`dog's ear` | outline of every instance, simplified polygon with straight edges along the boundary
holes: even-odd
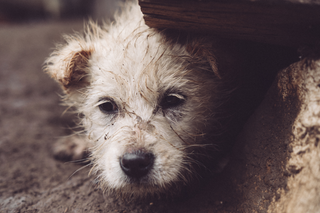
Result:
[[[45,71],[54,79],[59,83],[64,91],[69,97],[73,96],[81,91],[82,89],[87,87],[90,83],[90,78],[89,61],[94,50],[93,46],[91,46],[84,42],[77,41],[73,41],[62,47],[56,49],[45,62]]]
[[[206,61],[210,65],[211,69],[216,76],[221,79],[221,76],[219,72],[217,60],[215,53],[213,50],[213,44],[210,42],[209,42],[202,40],[201,41],[197,40],[193,40],[192,42],[187,44],[187,51],[195,58],[201,59]]]
[[[216,76],[220,79],[221,79],[221,76],[219,72],[217,60],[215,55],[213,51],[212,52],[212,48],[210,45],[210,48],[206,47],[208,48],[204,47],[204,49],[202,51],[203,56],[204,56],[210,65],[212,70]]]

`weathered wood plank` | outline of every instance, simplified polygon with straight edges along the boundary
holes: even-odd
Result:
[[[176,29],[206,33],[210,33],[216,35],[230,38],[250,40],[268,43],[294,46],[298,46],[304,44],[314,44],[319,43],[320,37],[320,0],[312,1],[286,0],[276,1],[265,0],[251,1],[247,0],[237,1],[227,0],[223,2],[214,0],[208,1],[182,0],[140,0],[140,5],[146,22],[150,27]]]

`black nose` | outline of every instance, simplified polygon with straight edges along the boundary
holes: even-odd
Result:
[[[155,156],[151,153],[146,153],[142,151],[136,151],[136,152],[124,154],[120,160],[120,163],[121,167],[125,174],[132,178],[138,179],[146,175],[152,169],[154,161]]]

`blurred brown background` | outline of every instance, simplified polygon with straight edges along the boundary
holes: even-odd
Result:
[[[0,23],[2,24],[28,22],[35,22],[52,20],[67,19],[86,18],[90,17],[96,20],[100,20],[103,18],[110,18],[117,7],[119,1],[115,0],[0,0]]]

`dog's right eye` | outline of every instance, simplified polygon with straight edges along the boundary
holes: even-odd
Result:
[[[166,95],[162,100],[160,104],[163,109],[174,108],[184,103],[185,101],[185,100],[184,96],[183,96],[179,94],[168,94],[170,95]]]
[[[100,111],[107,114],[111,114],[116,112],[118,111],[118,107],[117,106],[114,102],[110,101],[107,101],[99,105],[99,107]]]

